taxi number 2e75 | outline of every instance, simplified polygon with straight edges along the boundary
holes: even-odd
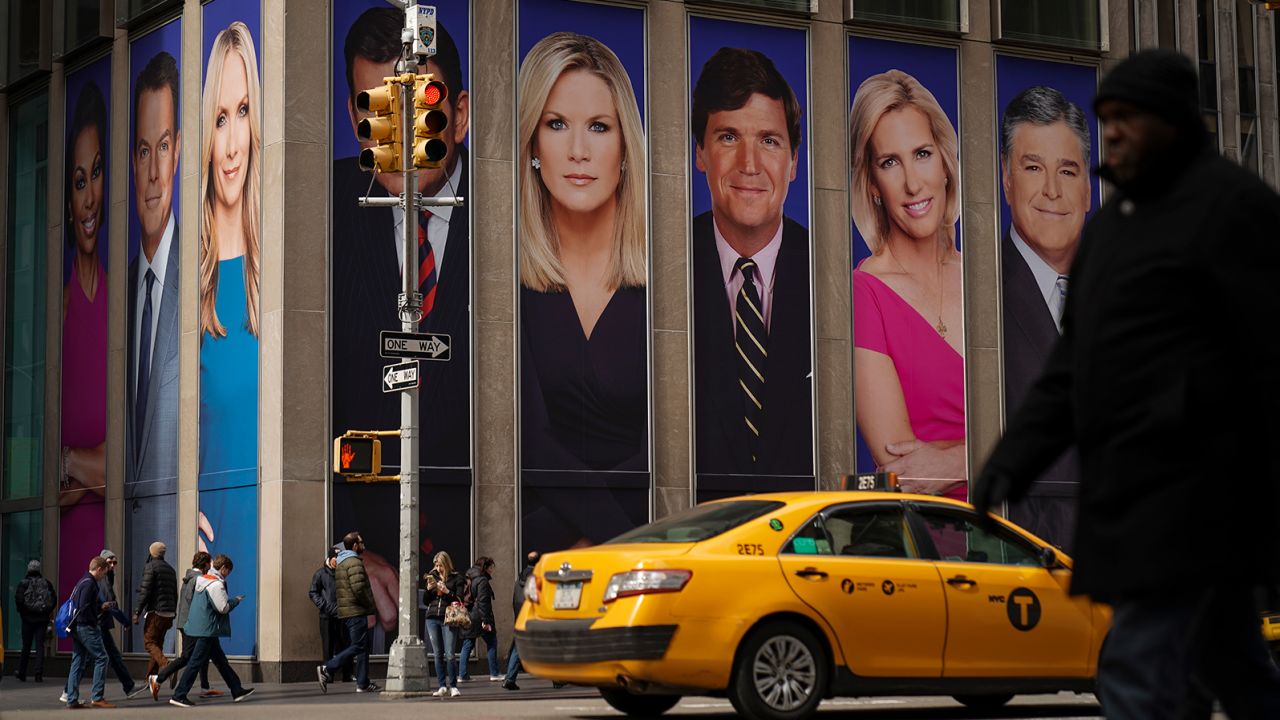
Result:
[[[737,543],[737,554],[741,555],[758,556],[763,556],[764,553],[762,545],[757,543]]]

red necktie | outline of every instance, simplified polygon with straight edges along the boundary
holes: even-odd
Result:
[[[422,296],[422,322],[424,322],[433,308],[437,283],[436,260],[432,246],[427,237],[427,229],[432,213],[424,210],[419,213],[418,234],[418,290]]]

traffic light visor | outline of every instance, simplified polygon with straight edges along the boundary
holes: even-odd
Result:
[[[440,110],[427,110],[418,115],[415,122],[415,131],[418,136],[423,137],[435,136],[443,132],[448,124],[448,119],[444,112]]]
[[[393,110],[393,87],[389,85],[362,91],[356,95],[356,109],[362,112],[373,113],[386,113]]]
[[[429,138],[418,141],[414,150],[414,163],[417,168],[438,168],[442,164],[447,153],[447,147],[443,140],[436,138]]]
[[[396,140],[396,125],[392,117],[373,117],[362,119],[357,126],[357,136],[361,141],[392,142]]]
[[[385,172],[394,172],[400,170],[399,157],[399,145],[383,145],[362,150],[359,157],[359,166],[362,171]]]

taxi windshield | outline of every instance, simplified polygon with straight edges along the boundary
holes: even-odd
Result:
[[[650,524],[631,530],[603,544],[657,543],[688,543],[697,542],[711,538],[784,506],[783,501],[741,500],[736,501],[709,503],[694,507]]]

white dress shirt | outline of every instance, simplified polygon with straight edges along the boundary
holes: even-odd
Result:
[[[433,250],[438,281],[441,276],[444,261],[450,220],[454,207],[448,205],[428,208],[432,214],[427,226],[427,236]],[[404,210],[399,207],[393,207],[394,223],[394,232],[393,239],[397,254],[398,266],[403,274],[404,260],[403,233],[403,224]],[[459,187],[462,161],[459,159],[442,190],[452,195],[456,195],[464,189]]]
[[[773,291],[777,258],[781,243],[783,224],[780,220],[777,230],[771,240],[751,258],[757,266],[753,279],[762,304],[761,310],[766,331],[770,328]],[[713,229],[728,301],[731,312],[736,308],[737,297],[743,286],[744,276],[736,271],[735,264],[741,256],[727,243],[713,215]],[[733,322],[733,330],[736,338],[737,323]]]
[[[1055,300],[1058,293],[1055,285],[1060,274],[1034,251],[1021,237],[1015,227],[1010,225],[1010,235],[1012,242],[1024,259],[1033,274],[1037,287],[1040,291],[1046,306],[1058,327],[1058,331],[1061,332],[1061,319],[1058,314]]]
[[[141,325],[147,294],[146,274],[149,269],[156,277],[151,289],[152,316],[148,336],[150,340],[149,356],[152,368],[155,364],[155,356],[154,349],[167,269],[167,262],[175,230],[175,217],[171,214],[153,259],[148,260],[144,251],[139,247],[138,261],[137,292],[135,299],[135,326],[142,330]],[[132,370],[135,389],[137,387],[138,375],[137,362],[141,359],[140,347],[142,332],[138,332],[132,340],[135,365]]]

